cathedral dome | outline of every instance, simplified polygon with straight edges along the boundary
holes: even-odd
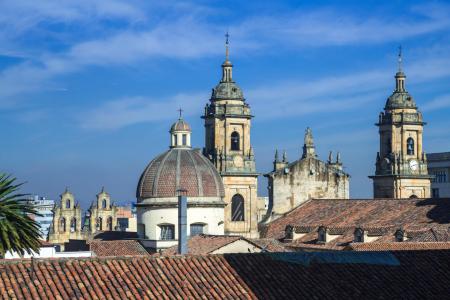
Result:
[[[161,154],[151,161],[142,174],[137,187],[137,195],[138,202],[148,198],[156,198],[177,197],[177,190],[186,190],[187,197],[224,197],[224,187],[220,176],[216,169],[208,159],[202,155],[198,149],[173,148],[168,151]]]
[[[221,82],[213,89],[211,99],[216,100],[242,100],[244,99],[242,90],[241,89],[235,82]]]

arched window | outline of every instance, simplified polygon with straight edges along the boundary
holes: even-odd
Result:
[[[75,217],[71,219],[70,228],[70,232],[75,232],[76,230],[76,219]]]
[[[64,217],[62,217],[61,219],[60,217],[59,227],[59,231],[61,232],[65,232],[66,230],[66,221]]]
[[[68,209],[71,207],[71,203],[70,199],[66,199],[65,204],[65,208]]]
[[[417,195],[413,194],[408,198],[413,199],[417,199],[418,198]]]
[[[112,225],[113,221],[113,219],[110,215],[110,217],[108,217],[107,222],[107,230],[112,231],[113,227]]]
[[[102,209],[106,209],[107,207],[107,201],[108,200],[104,199],[102,201]]]
[[[234,221],[244,221],[244,199],[240,194],[236,194],[232,197],[231,210],[231,220]]]
[[[414,142],[413,138],[408,138],[407,141],[407,155],[414,155]]]
[[[231,150],[240,150],[240,137],[238,132],[234,131],[231,135]]]
[[[102,222],[102,218],[100,217],[99,216],[96,220],[96,228],[98,231],[102,231],[103,229]]]

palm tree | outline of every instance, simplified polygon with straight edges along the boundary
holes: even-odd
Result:
[[[39,216],[33,205],[28,202],[24,197],[27,194],[22,194],[16,193],[22,184],[14,184],[16,178],[0,173],[0,257],[3,257],[7,251],[16,252],[21,255],[26,253],[31,254],[32,251],[38,252],[40,245],[39,236],[40,238],[39,225],[37,222],[30,218],[30,214]]]

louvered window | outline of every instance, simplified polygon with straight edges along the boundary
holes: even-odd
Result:
[[[232,197],[231,210],[232,210],[231,217],[232,215],[231,220],[234,221],[244,221],[244,198],[239,194],[237,194]]]

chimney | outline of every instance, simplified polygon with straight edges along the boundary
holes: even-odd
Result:
[[[187,201],[186,192],[185,190],[181,190],[179,191],[178,200],[178,254],[182,255],[187,254]]]

